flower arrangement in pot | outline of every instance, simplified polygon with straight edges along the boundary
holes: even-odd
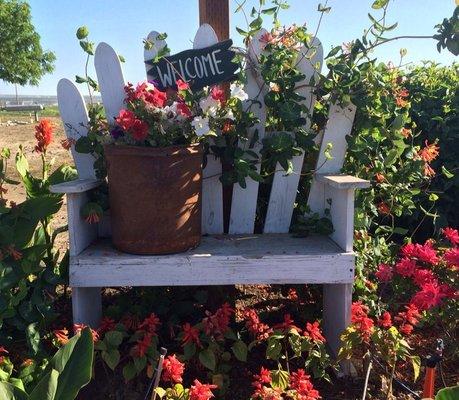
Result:
[[[204,152],[211,147],[217,149],[216,142],[229,140],[233,134],[237,136],[236,129],[242,108],[243,92],[239,86],[233,85],[232,92],[237,95],[226,99],[224,91],[217,86],[194,93],[186,82],[178,79],[177,90],[160,91],[154,83],[144,82],[134,87],[131,83],[126,86],[125,108],[120,111],[104,140],[104,154],[108,176],[110,212],[113,244],[122,251],[138,254],[164,254],[185,251],[198,245],[201,238],[201,193]]]

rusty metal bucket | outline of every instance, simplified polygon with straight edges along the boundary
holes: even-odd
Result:
[[[112,235],[113,244],[118,249],[124,252],[136,254],[167,254],[185,251],[199,245],[201,238],[201,215],[202,169],[203,151],[200,145],[165,147],[167,148],[150,148],[144,147],[105,145],[105,155],[107,164]]]

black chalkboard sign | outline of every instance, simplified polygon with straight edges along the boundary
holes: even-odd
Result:
[[[176,88],[176,80],[181,79],[189,83],[190,87],[195,90],[220,83],[230,81],[235,79],[235,73],[239,66],[232,61],[236,53],[229,48],[232,46],[232,40],[226,40],[204,48],[186,50],[171,56],[162,57],[158,62],[148,61],[144,62],[151,67],[147,72],[147,76],[148,80],[153,80],[158,88],[162,90],[169,88]]]

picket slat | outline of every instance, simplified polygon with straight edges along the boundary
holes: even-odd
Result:
[[[76,140],[83,136],[87,136],[88,115],[84,99],[77,87],[69,79],[62,79],[58,82],[57,91],[57,95],[59,112],[64,125],[65,132],[68,139]],[[91,154],[85,154],[77,152],[72,144],[71,151],[78,173],[80,179],[95,179],[94,163],[95,159]]]
[[[249,61],[247,65],[247,81],[245,86],[245,90],[249,98],[261,103],[256,103],[247,100],[245,105],[247,109],[251,109],[256,117],[259,119],[259,123],[250,130],[249,137],[250,139],[257,131],[259,139],[252,150],[260,155],[261,143],[265,133],[266,111],[266,107],[264,103],[264,96],[266,92],[262,78],[257,73],[257,69],[259,61],[259,57],[263,50],[260,39],[267,31],[263,29],[256,33],[248,47],[248,51]],[[244,234],[253,233],[254,227],[258,194],[259,182],[246,178],[246,188],[242,188],[239,184],[235,184],[233,188],[229,230],[229,234]],[[260,164],[258,164],[257,171],[260,172]]]
[[[222,166],[220,160],[210,155],[207,158],[207,164],[203,171],[202,198],[202,230],[203,234],[220,234],[224,232],[223,211],[223,194],[222,185],[219,179],[222,172]],[[193,42],[193,48],[198,49],[210,46],[218,42],[218,38],[212,27],[208,24],[204,24],[199,27]]]
[[[100,91],[108,122],[113,125],[115,119],[119,112],[124,106],[125,93],[124,88],[125,84],[120,61],[118,56],[112,47],[102,41],[96,49],[94,62]]]
[[[352,104],[343,107],[337,104],[332,104],[329,111],[327,124],[323,135],[322,142],[316,166],[316,172],[322,174],[328,174],[339,173],[343,167],[347,145],[346,136],[351,133],[356,110],[356,107]],[[309,193],[308,202],[311,212],[316,213],[323,214],[325,198],[324,189],[324,184],[313,179]],[[330,153],[333,157],[328,160],[325,156],[325,151],[329,143],[332,145]]]
[[[156,31],[151,31],[147,37],[147,41],[151,44],[151,48],[148,48],[148,47],[144,49],[144,61],[150,61],[155,58],[158,53],[162,49],[166,46],[166,41],[163,39],[158,39],[158,36],[160,36],[160,33]],[[145,65],[147,73],[151,66],[147,65],[146,65]],[[150,78],[147,74],[147,79],[151,79]]]
[[[273,180],[264,228],[264,233],[285,233],[289,231],[290,225],[304,158],[304,153],[301,155],[292,158],[293,172],[287,175],[281,166],[277,165]],[[305,98],[303,102],[308,108],[310,114],[312,114],[315,102],[314,87],[310,86],[312,79],[316,80],[320,71],[323,59],[323,50],[319,40],[316,37],[309,47],[303,46],[298,56],[298,67],[305,77],[302,81],[298,82],[298,93]],[[306,122],[303,129],[309,130],[311,122],[311,115],[305,115]]]

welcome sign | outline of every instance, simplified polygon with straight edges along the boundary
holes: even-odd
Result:
[[[176,88],[176,80],[181,79],[189,83],[192,89],[198,90],[204,87],[235,79],[235,73],[239,66],[232,61],[236,53],[230,49],[233,43],[232,40],[226,40],[204,48],[186,50],[171,56],[166,56],[162,58],[157,62],[149,61],[144,61],[150,67],[147,72],[147,76],[148,80],[154,80],[159,89],[163,90],[167,88]]]

